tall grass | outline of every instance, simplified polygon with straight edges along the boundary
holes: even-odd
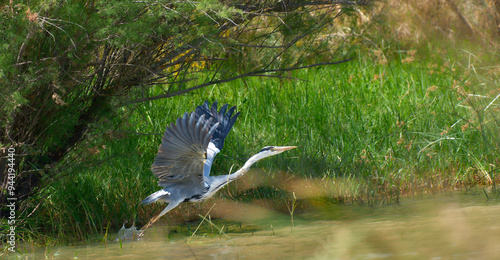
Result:
[[[266,145],[297,145],[298,149],[259,162],[256,167],[265,169],[259,182],[264,188],[251,188],[244,191],[245,197],[258,200],[290,196],[301,185],[287,186],[289,179],[316,180],[310,189],[326,189],[325,193],[317,193],[331,201],[374,205],[381,203],[394,203],[401,193],[414,193],[426,188],[431,190],[478,182],[488,183],[496,178],[499,150],[497,103],[490,99],[471,96],[470,78],[448,63],[414,61],[414,52],[404,52],[401,58],[387,63],[378,63],[368,59],[359,59],[335,66],[297,71],[288,75],[301,80],[258,78],[248,78],[199,90],[183,96],[120,108],[123,117],[106,119],[96,127],[93,135],[66,159],[68,167],[59,179],[53,180],[45,190],[38,193],[40,204],[25,227],[35,233],[26,233],[26,240],[41,241],[39,234],[45,234],[47,239],[58,237],[65,241],[91,241],[110,230],[118,230],[126,221],[144,223],[163,206],[139,206],[140,201],[158,188],[156,180],[149,170],[154,159],[165,127],[187,111],[191,111],[206,100],[236,105],[241,113],[212,169],[213,174],[227,174],[232,167],[241,167],[246,159]],[[236,182],[216,196],[239,198],[241,182]],[[297,192],[297,200],[308,200]]]
[[[236,141],[228,142],[228,150],[239,151],[242,143],[253,151],[268,143],[299,146],[296,160],[282,155],[262,163],[267,168],[291,169],[295,174],[307,177],[358,177],[369,181],[371,190],[396,188],[405,190],[414,189],[413,185],[427,185],[431,182],[435,185],[449,186],[461,181],[469,181],[468,169],[478,167],[478,161],[471,154],[478,156],[490,148],[476,145],[484,142],[478,129],[469,126],[472,119],[471,110],[464,106],[466,82],[448,64],[420,64],[404,56],[406,63],[396,62],[386,66],[362,59],[335,67],[297,72],[292,76],[308,81],[287,81],[251,79],[242,82],[249,90],[241,94],[238,84],[227,85],[229,89],[217,86],[208,99],[223,96],[242,110],[244,117],[239,122],[233,137]]]

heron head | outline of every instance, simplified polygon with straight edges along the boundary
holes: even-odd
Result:
[[[297,146],[267,146],[263,148],[262,148],[260,152],[256,154],[259,158],[260,159],[271,156],[276,155],[285,151],[297,148]]]

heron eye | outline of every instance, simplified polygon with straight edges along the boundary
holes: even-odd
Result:
[[[274,147],[268,146],[264,147],[260,152],[269,151],[273,151]]]

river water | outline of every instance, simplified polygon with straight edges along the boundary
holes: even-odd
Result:
[[[294,214],[293,225],[291,215],[278,213],[267,214],[265,210],[260,211],[261,217],[253,223],[241,224],[204,221],[194,236],[175,234],[175,228],[158,226],[151,228],[140,241],[126,242],[109,242],[102,244],[31,249],[26,254],[11,257],[26,259],[217,259],[500,259],[500,200],[493,197],[489,198],[480,190],[475,192],[458,192],[402,198],[399,204],[375,207],[345,206],[324,205],[306,213]],[[247,215],[247,210],[237,209],[240,214]],[[190,226],[193,231],[198,224]]]

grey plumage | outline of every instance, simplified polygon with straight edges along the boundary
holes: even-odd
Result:
[[[152,166],[152,172],[159,180],[159,184],[164,189],[154,192],[140,203],[146,205],[157,201],[169,204],[157,217],[155,217],[142,229],[143,231],[163,215],[183,202],[195,202],[204,200],[210,197],[222,187],[246,173],[252,164],[263,158],[278,154],[284,151],[295,148],[295,146],[274,147],[270,146],[266,147],[249,159],[241,169],[231,175],[210,176],[211,165],[217,153],[222,149],[224,142],[240,112],[233,115],[235,107],[227,109],[228,105],[224,105],[218,113],[217,108],[217,102],[214,102],[211,107],[207,101],[202,106],[198,106],[194,112],[185,114],[167,127],[157,154]]]
[[[178,118],[175,125],[172,123],[166,130],[156,158],[152,166],[152,173],[159,178],[159,185],[166,188],[181,182],[188,182],[194,184],[203,184],[203,168],[206,158],[206,150],[213,135],[219,124],[217,122],[210,127],[210,120],[206,120],[203,115],[195,122],[195,112],[190,113],[192,114],[185,113],[182,118]]]

